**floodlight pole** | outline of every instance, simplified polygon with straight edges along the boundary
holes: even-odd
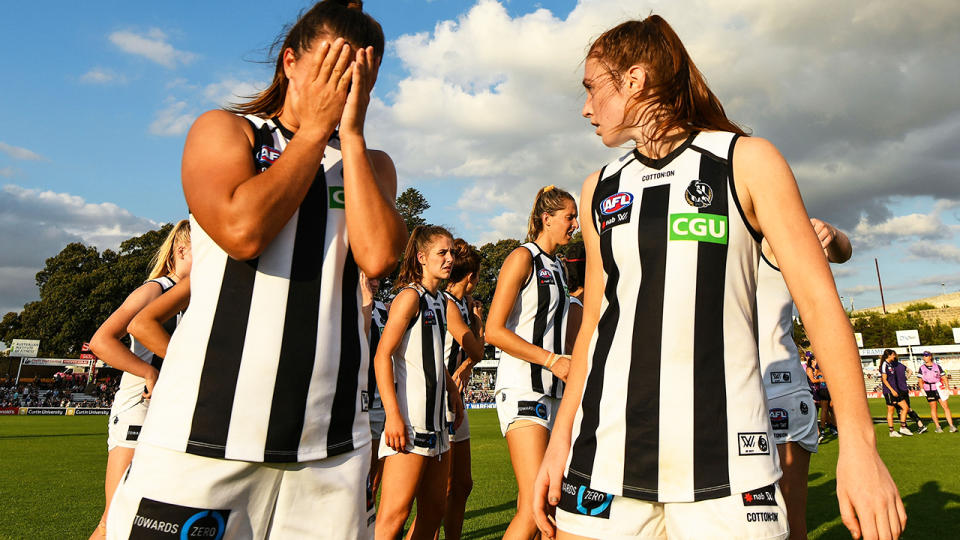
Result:
[[[877,258],[875,258],[875,264],[878,280],[879,287],[881,298],[883,313],[887,315],[887,310],[886,310],[884,297],[882,287],[882,283],[880,275],[878,263]]]

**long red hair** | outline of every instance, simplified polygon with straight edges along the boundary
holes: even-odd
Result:
[[[618,87],[630,68],[635,65],[643,66],[646,74],[644,88],[633,96],[626,104],[622,130],[650,122],[653,126],[650,142],[659,142],[669,132],[678,128],[684,131],[699,130],[727,131],[747,135],[742,128],[728,119],[720,102],[708,86],[705,79],[690,57],[679,37],[667,22],[659,15],[651,15],[645,19],[628,21],[606,31],[591,44],[587,57],[599,60]]]

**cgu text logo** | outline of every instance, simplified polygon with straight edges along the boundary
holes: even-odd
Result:
[[[727,244],[728,232],[726,216],[702,213],[670,214],[670,240],[682,240],[697,241],[721,244]]]

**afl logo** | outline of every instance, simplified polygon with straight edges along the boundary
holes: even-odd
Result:
[[[272,147],[266,145],[263,145],[257,155],[258,162],[272,164],[280,155],[280,151]]]
[[[711,205],[713,197],[713,191],[711,187],[698,179],[690,182],[685,192],[685,201],[691,206],[698,208],[704,208]]]
[[[631,206],[633,202],[633,194],[626,192],[619,192],[604,199],[600,205],[600,210],[603,215],[610,215],[621,211]]]

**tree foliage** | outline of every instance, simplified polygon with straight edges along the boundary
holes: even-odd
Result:
[[[399,212],[407,226],[408,232],[412,232],[415,227],[419,225],[425,225],[426,222],[422,215],[431,206],[421,192],[415,188],[409,187],[400,194],[396,200],[396,205]]]
[[[860,332],[863,336],[864,347],[869,348],[893,347],[897,345],[896,330],[918,330],[921,345],[936,345],[953,344],[953,338],[952,327],[960,326],[960,322],[956,321],[928,323],[919,313],[902,311],[885,315],[873,313],[855,320],[853,324],[855,332]]]
[[[40,340],[40,356],[78,357],[83,342],[88,341],[99,326],[147,276],[151,260],[172,226],[168,224],[161,228],[124,241],[117,252],[108,249],[100,253],[95,247],[77,243],[68,244],[57,255],[46,260],[45,267],[35,275],[40,299],[26,304],[20,313],[8,312],[0,322],[0,340],[8,343],[17,338]]]
[[[520,246],[521,242],[515,239],[503,239],[493,243],[487,243],[479,248],[481,263],[479,282],[472,296],[482,302],[488,307],[493,298],[500,270],[506,257],[514,250]]]

